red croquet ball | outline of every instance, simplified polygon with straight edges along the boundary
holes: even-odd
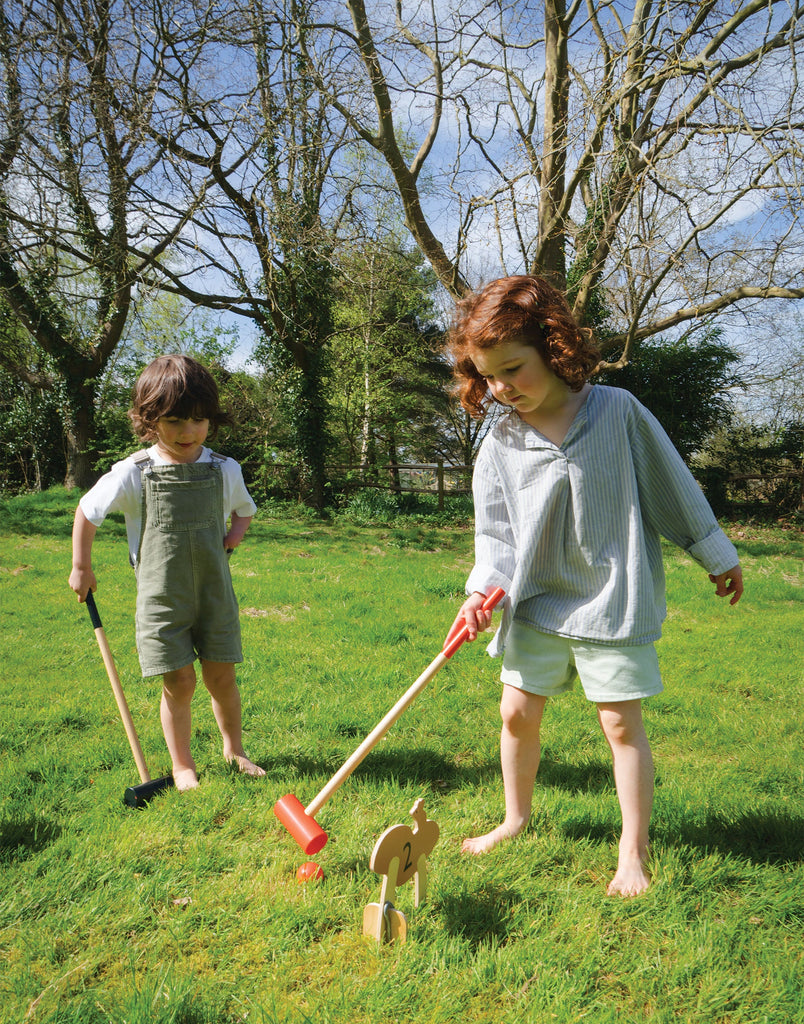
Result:
[[[309,861],[303,864],[298,868],[296,877],[298,882],[302,883],[310,881],[314,881],[323,880],[325,876],[323,870],[317,862]]]

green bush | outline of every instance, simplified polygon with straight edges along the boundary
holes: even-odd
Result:
[[[788,423],[781,427],[734,422],[715,432],[691,462],[693,471],[703,486],[709,500],[716,512],[738,511],[754,513],[786,514],[801,510],[804,463],[804,424]]]
[[[439,511],[437,494],[418,494],[411,492],[397,493],[375,489],[364,488],[344,498],[337,511],[337,516],[360,526],[373,526],[392,525],[402,520],[410,522],[424,521],[434,524],[459,524],[473,516],[472,496],[468,494],[445,495],[444,508]]]
[[[701,447],[707,437],[731,416],[730,392],[742,382],[733,367],[739,361],[739,355],[721,341],[719,328],[708,328],[699,336],[685,336],[669,344],[661,338],[644,340],[635,349],[627,366],[620,370],[601,373],[598,379],[600,383],[625,388],[635,395],[659,420],[685,461]]]

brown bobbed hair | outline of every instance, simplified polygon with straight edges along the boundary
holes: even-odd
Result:
[[[484,416],[493,399],[489,392],[486,380],[479,374],[472,360],[472,350],[488,348],[513,340],[535,347],[547,366],[576,393],[583,387],[600,362],[600,354],[591,339],[591,331],[578,325],[562,293],[542,278],[528,275],[516,275],[495,280],[458,302],[448,336],[447,350],[454,360],[453,372],[456,379],[456,392],[463,408],[476,418]]]
[[[183,354],[172,354],[158,357],[143,370],[134,388],[132,406],[128,413],[135,433],[144,440],[155,440],[157,421],[162,417],[209,419],[209,437],[214,439],[220,426],[231,424],[231,417],[221,409],[217,384],[208,370],[197,361]]]

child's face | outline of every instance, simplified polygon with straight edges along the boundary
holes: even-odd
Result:
[[[200,455],[209,430],[209,420],[198,418],[181,419],[177,417],[165,416],[158,420],[156,426],[156,441],[162,455],[171,463],[191,463],[197,461]]]
[[[504,404],[512,406],[526,422],[530,413],[548,413],[562,407],[566,400],[569,389],[565,383],[554,374],[534,347],[514,339],[487,349],[474,348],[471,357],[477,371],[486,379],[489,390],[495,399]]]

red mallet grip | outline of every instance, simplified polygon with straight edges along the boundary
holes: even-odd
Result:
[[[442,653],[449,660],[468,638],[468,626],[457,618],[446,637]],[[501,588],[496,588],[486,598],[481,607],[485,611],[492,611],[505,596],[505,591]]]

